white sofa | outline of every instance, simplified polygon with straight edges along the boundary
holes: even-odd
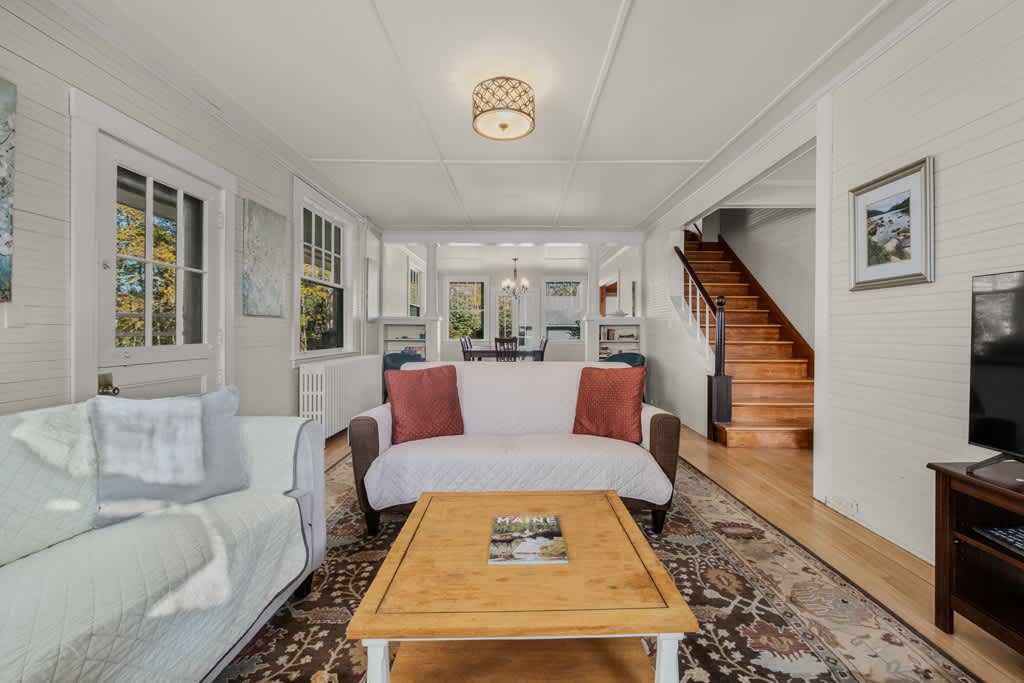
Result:
[[[96,463],[74,462],[74,450],[65,462],[46,462],[12,435],[26,414],[0,417],[0,540],[9,549],[0,572],[0,681],[136,681],[179,683],[212,680],[324,559],[325,539],[322,427],[297,418],[239,418],[249,464],[250,488],[189,505],[172,507],[102,528],[89,529],[96,503]],[[59,420],[74,406],[51,409]]]
[[[616,363],[543,362],[539,363],[408,363],[401,370],[416,371],[439,365],[455,365],[465,434],[392,444],[392,414],[388,403],[354,417],[349,430],[357,492],[370,535],[378,531],[380,511],[407,511],[424,491],[553,490],[592,489],[615,489],[631,509],[651,509],[653,530],[660,533],[672,496],[678,450],[680,422],[674,415],[645,404],[641,410],[643,441],[639,445],[619,440],[572,433],[581,369],[587,366],[606,368],[629,366]]]

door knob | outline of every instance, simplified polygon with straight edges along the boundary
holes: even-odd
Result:
[[[98,386],[97,395],[111,396],[115,396],[119,395],[121,389],[113,384],[113,378],[112,373],[100,373],[98,376]]]

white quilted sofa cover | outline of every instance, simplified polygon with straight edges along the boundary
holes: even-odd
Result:
[[[0,681],[190,682],[212,680],[323,559],[326,542],[323,495],[323,435],[319,425],[294,418],[241,418],[243,436],[249,460],[251,486],[246,490],[148,514],[112,526],[84,532],[0,566]],[[31,526],[54,520],[22,514],[18,528],[30,538],[39,536]],[[0,455],[0,473],[15,461],[22,482],[32,465]],[[68,501],[69,485],[56,475],[52,500]],[[45,508],[47,481],[36,472],[32,489]],[[72,492],[87,488],[91,472]],[[5,535],[13,530],[0,526]]]
[[[441,491],[613,489],[623,497],[642,499],[658,505],[667,503],[672,497],[672,484],[648,451],[650,418],[660,410],[644,404],[641,419],[644,433],[641,445],[600,437],[572,434],[580,376],[583,367],[629,367],[618,363],[581,363],[571,362],[507,363],[458,362],[454,363],[410,363],[402,367],[405,372],[443,365],[455,365],[465,435],[433,438],[391,445],[391,409],[389,403],[362,414],[378,421],[379,453],[364,477],[368,501],[375,510],[415,502],[424,491]]]

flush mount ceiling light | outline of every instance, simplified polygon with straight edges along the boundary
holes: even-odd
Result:
[[[473,127],[477,133],[487,138],[497,140],[516,140],[529,135],[535,127],[535,100],[533,88],[524,81],[506,76],[498,76],[481,82],[473,89]]]

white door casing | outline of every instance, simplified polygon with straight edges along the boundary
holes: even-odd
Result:
[[[224,298],[217,275],[222,261],[219,217],[216,213],[218,193],[215,187],[100,132],[97,146],[95,235],[97,246],[97,352],[98,372],[113,374],[114,382],[126,396],[139,397],[201,393],[224,383],[223,368],[220,364],[223,333],[221,309]],[[152,346],[156,333],[152,319],[156,313],[152,295],[155,288],[154,276],[156,255],[152,253],[155,216],[153,185],[160,183],[177,191],[176,210],[176,227],[179,239],[178,262],[183,261],[184,234],[187,223],[183,218],[185,196],[202,201],[201,236],[202,302],[199,314],[202,335],[199,343],[186,343],[183,334],[182,301],[186,293],[183,286],[184,270],[177,270],[176,287],[173,294],[176,306],[175,345]],[[141,258],[123,259],[144,266],[145,325],[140,346],[117,346],[115,296],[118,259],[116,241],[117,173],[121,168],[147,178],[145,192],[148,253]]]
[[[153,130],[77,90],[71,90],[72,135],[71,174],[71,372],[70,399],[78,402],[96,394],[98,372],[114,372],[114,380],[128,396],[151,397],[203,391],[232,380],[233,263],[232,252],[234,219],[236,177]],[[203,343],[152,348],[116,349],[114,345],[114,276],[117,261],[114,251],[117,164],[162,182],[203,201],[204,234]]]

